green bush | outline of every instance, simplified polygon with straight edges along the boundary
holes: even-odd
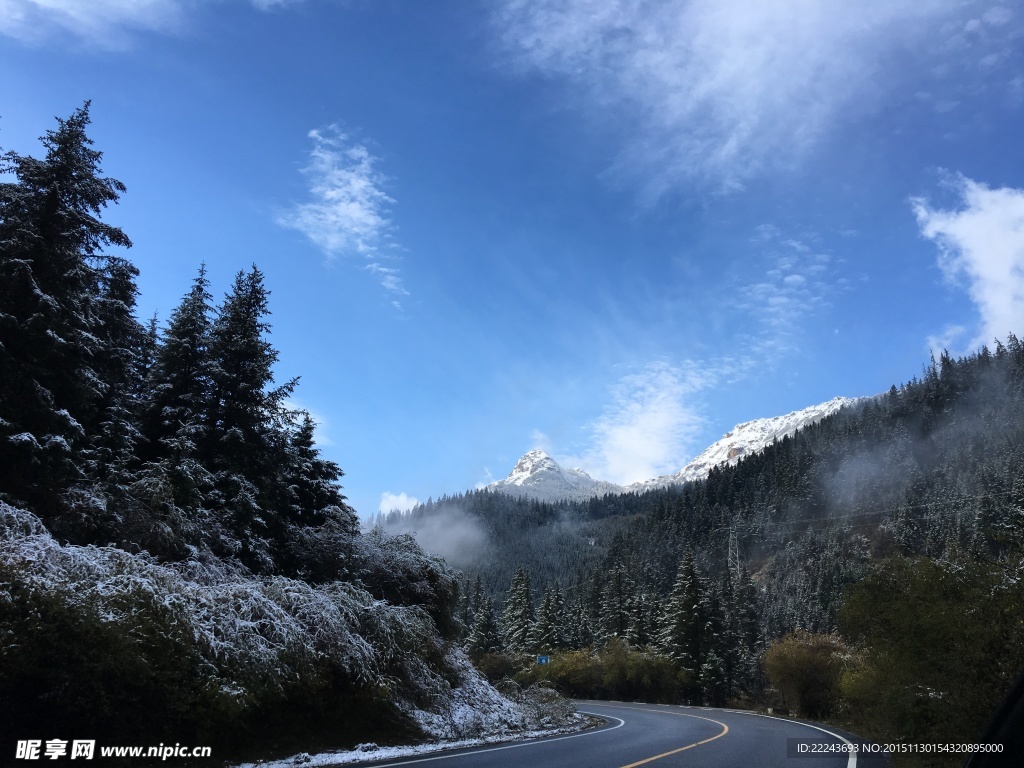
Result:
[[[917,742],[958,742],[976,739],[992,711],[1020,669],[1024,653],[1024,586],[1001,566],[983,562],[941,563],[926,559],[895,558],[880,563],[866,580],[847,589],[838,615],[841,631],[858,647],[857,662],[843,675],[841,688],[855,726],[878,740]]]
[[[550,656],[551,662],[546,665],[533,664],[516,675],[515,679],[522,685],[528,685],[541,681],[548,681],[569,697],[582,698],[637,700],[668,703],[680,701],[690,680],[689,676],[666,657],[631,647],[617,638],[599,651],[570,651]]]
[[[771,645],[765,654],[762,664],[767,679],[783,696],[785,706],[803,716],[816,719],[829,716],[836,710],[839,700],[839,683],[848,651],[841,638],[835,635],[819,634],[798,630]]]

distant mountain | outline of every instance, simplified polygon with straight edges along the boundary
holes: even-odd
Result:
[[[819,421],[847,406],[852,405],[865,398],[836,397],[824,403],[779,416],[754,420],[737,425],[719,440],[711,445],[676,473],[632,484],[626,487],[626,491],[641,491],[653,488],[675,485],[706,478],[713,467],[725,465],[734,465],[744,457],[762,450],[777,440],[793,435],[797,430]]]
[[[563,500],[578,501],[610,493],[623,493],[625,489],[613,483],[594,479],[581,469],[565,469],[543,450],[534,449],[522,456],[508,476],[487,486],[488,489],[516,496],[524,496],[544,501],[558,501]]]
[[[736,464],[741,458],[760,451],[775,441],[791,435],[801,428],[819,421],[845,407],[858,402],[856,398],[836,397],[829,401],[781,416],[759,419],[740,424],[706,449],[678,472],[624,486],[593,478],[581,469],[566,469],[543,450],[534,449],[522,456],[508,476],[487,486],[489,490],[546,501],[578,501],[607,494],[618,494],[676,485],[705,478],[713,467]]]

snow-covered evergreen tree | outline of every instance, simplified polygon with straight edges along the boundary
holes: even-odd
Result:
[[[632,647],[641,648],[649,646],[656,640],[659,627],[660,604],[656,597],[644,591],[637,591],[630,597],[628,606],[629,614],[629,624],[626,634],[626,640]]]
[[[210,350],[211,312],[211,298],[208,279],[202,266],[189,291],[171,314],[168,325],[159,342],[149,374],[148,397],[145,407],[144,430],[149,443],[146,455],[150,458],[164,454],[164,441],[173,438],[179,440],[185,438],[194,443],[205,443],[212,397],[212,362]]]
[[[138,451],[145,439],[140,432],[140,419],[145,376],[147,337],[146,329],[137,321],[135,309],[138,292],[135,280],[139,270],[125,258],[109,257],[100,275],[100,287],[95,309],[99,347],[92,365],[105,385],[98,404],[97,422],[88,440],[83,466],[90,481],[101,483],[108,492],[123,496],[132,478],[131,474],[138,464]]]
[[[626,641],[630,624],[630,604],[635,586],[622,563],[617,563],[605,579],[602,599],[600,620],[603,634],[606,640],[617,638]]]
[[[284,474],[288,489],[288,523],[309,526],[322,525],[327,519],[330,508],[346,506],[338,482],[343,473],[337,464],[323,458],[314,443],[315,423],[308,412],[300,412],[298,421],[289,438]]]
[[[132,245],[123,231],[97,218],[104,207],[117,201],[126,188],[120,181],[102,176],[100,152],[93,149],[85,130],[90,121],[88,102],[40,139],[47,153],[42,160],[7,151],[0,158],[0,174],[13,174],[15,181],[0,183],[0,369],[0,489],[10,497],[31,503],[50,520],[59,510],[62,491],[81,477],[81,455],[88,433],[99,419],[100,401],[108,386],[94,366],[101,353],[102,334],[97,313],[101,263],[105,247]]]
[[[589,611],[587,606],[586,601],[577,599],[569,603],[566,610],[565,629],[565,640],[567,649],[579,650],[595,646],[595,637]]]
[[[676,662],[685,670],[696,676],[699,672],[701,660],[701,640],[704,627],[704,618],[701,614],[701,598],[699,581],[692,552],[688,551],[681,562],[675,583],[664,606],[658,643],[661,652]]]
[[[535,619],[529,571],[519,566],[511,582],[501,623],[505,647],[512,653],[530,653],[529,638]]]
[[[271,328],[265,318],[269,313],[268,292],[263,283],[263,274],[255,266],[247,273],[239,272],[212,325],[210,339],[212,390],[205,434],[204,463],[214,474],[218,495],[216,502],[227,514],[228,526],[234,538],[235,554],[252,567],[262,571],[273,570],[272,540],[282,534],[284,523],[282,508],[287,504],[285,483],[282,476],[287,448],[289,420],[283,403],[294,388],[296,379],[273,389],[273,366],[279,355],[266,338]]]
[[[481,601],[475,615],[472,627],[466,642],[466,650],[472,657],[477,657],[483,654],[496,653],[502,651],[500,633],[494,611],[493,604],[490,598],[484,597]]]
[[[532,652],[548,653],[565,647],[565,610],[564,599],[557,584],[546,588],[535,621],[528,637],[528,646]]]

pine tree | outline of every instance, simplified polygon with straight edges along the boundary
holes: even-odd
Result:
[[[512,653],[530,653],[529,638],[535,619],[530,583],[529,571],[520,566],[516,571],[511,583],[502,620],[502,624],[505,647]]]
[[[264,286],[262,273],[254,266],[249,273],[239,272],[211,328],[212,393],[205,432],[204,463],[214,472],[219,496],[217,501],[228,513],[229,525],[242,561],[259,571],[273,570],[272,540],[282,538],[285,520],[281,510],[288,505],[282,472],[287,464],[284,455],[287,450],[289,420],[283,404],[296,385],[295,379],[273,389],[273,370],[278,354],[265,337],[271,328],[264,318],[269,314],[268,292]]]
[[[145,329],[136,318],[135,309],[138,290],[135,281],[139,270],[126,259],[111,257],[102,271],[100,292],[96,302],[97,334],[100,344],[93,366],[105,386],[98,407],[98,424],[92,429],[84,461],[84,468],[91,481],[102,483],[107,492],[123,495],[139,460],[137,453],[144,438],[140,432],[141,400],[143,395],[148,337]]]
[[[632,646],[638,648],[647,647],[655,641],[657,635],[659,619],[659,605],[656,598],[644,591],[634,592],[629,601],[629,625],[626,635],[627,642]]]
[[[616,638],[623,640],[627,638],[630,622],[630,603],[635,586],[627,573],[624,565],[618,563],[612,569],[605,581],[602,597],[601,616],[601,625],[603,634],[606,641]]]
[[[736,646],[733,678],[742,689],[753,692],[759,689],[760,666],[758,662],[763,645],[762,641],[756,587],[746,569],[742,567],[739,578],[733,585],[734,589],[731,610],[731,618]]]
[[[534,623],[528,637],[528,645],[530,650],[535,652],[548,653],[565,648],[565,612],[564,599],[556,582],[555,586],[546,588]]]
[[[207,429],[212,395],[212,362],[209,350],[211,325],[209,284],[205,274],[205,267],[201,267],[192,287],[172,313],[162,337],[158,338],[153,319],[145,343],[151,350],[143,366],[146,370],[140,420],[144,441],[139,450],[141,467],[135,474],[132,496],[142,508],[141,515],[147,519],[135,535],[141,546],[164,557],[177,558],[186,554],[188,546],[208,545],[221,554],[230,551],[232,536],[218,512],[214,478],[209,468],[210,456],[201,452],[210,442]]]
[[[285,472],[285,480],[288,485],[290,507],[289,522],[309,526],[321,525],[326,522],[329,509],[346,506],[338,482],[343,473],[337,464],[321,457],[314,441],[315,423],[308,412],[301,412],[299,422],[290,437]]]
[[[701,598],[699,582],[692,552],[688,551],[681,562],[675,584],[665,604],[658,641],[661,651],[688,672],[695,676],[699,673],[701,661],[701,640],[705,618],[701,614]]]
[[[585,605],[592,644],[599,647],[604,645],[606,639],[601,619],[604,589],[604,577],[601,569],[595,568],[591,574]]]
[[[470,632],[466,642],[466,651],[474,658],[490,653],[497,653],[501,651],[501,642],[499,630],[495,616],[492,602],[490,598],[484,597],[479,606]]]
[[[132,245],[122,230],[99,221],[99,213],[126,191],[122,182],[101,176],[101,152],[94,150],[86,132],[89,121],[89,102],[40,139],[47,153],[43,161],[9,151],[0,156],[0,174],[12,173],[17,181],[0,184],[0,370],[0,491],[31,504],[48,517],[58,512],[60,492],[81,477],[81,453],[89,430],[99,421],[100,401],[108,386],[93,366],[102,353],[97,307],[101,272],[95,262],[102,262],[104,247]]]
[[[729,651],[728,644],[729,640],[726,630],[726,620],[724,615],[721,597],[712,584],[698,579],[700,597],[698,614],[702,620],[698,648],[698,678],[704,703],[716,705],[723,704],[728,695],[728,663],[726,657]]]
[[[204,264],[200,269],[190,290],[171,314],[168,326],[157,347],[149,374],[148,399],[145,405],[144,431],[148,440],[147,457],[152,458],[166,454],[164,442],[170,439],[186,440],[198,445],[206,442],[212,404],[213,364],[209,347],[211,332],[211,297]]]

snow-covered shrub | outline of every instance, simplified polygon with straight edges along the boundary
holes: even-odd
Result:
[[[421,555],[405,541],[379,537],[358,543],[363,570],[375,580],[375,591],[385,591],[406,604],[393,605],[356,582],[335,581],[318,585],[282,576],[256,578],[244,566],[199,552],[182,562],[164,563],[145,553],[134,554],[115,547],[60,545],[32,513],[0,503],[0,715],[29,732],[41,723],[140,740],[193,739],[198,743],[233,745],[237,734],[258,726],[261,733],[299,737],[338,722],[357,728],[370,724],[425,737],[462,738],[542,726],[546,716],[527,697],[515,704],[495,691],[439,633],[432,613],[443,608],[454,580],[442,562]]]
[[[417,605],[425,607],[446,638],[454,631],[453,610],[458,591],[457,579],[440,558],[424,552],[412,536],[406,534],[391,536],[376,527],[356,541],[356,552],[360,582],[377,597],[395,605]]]

